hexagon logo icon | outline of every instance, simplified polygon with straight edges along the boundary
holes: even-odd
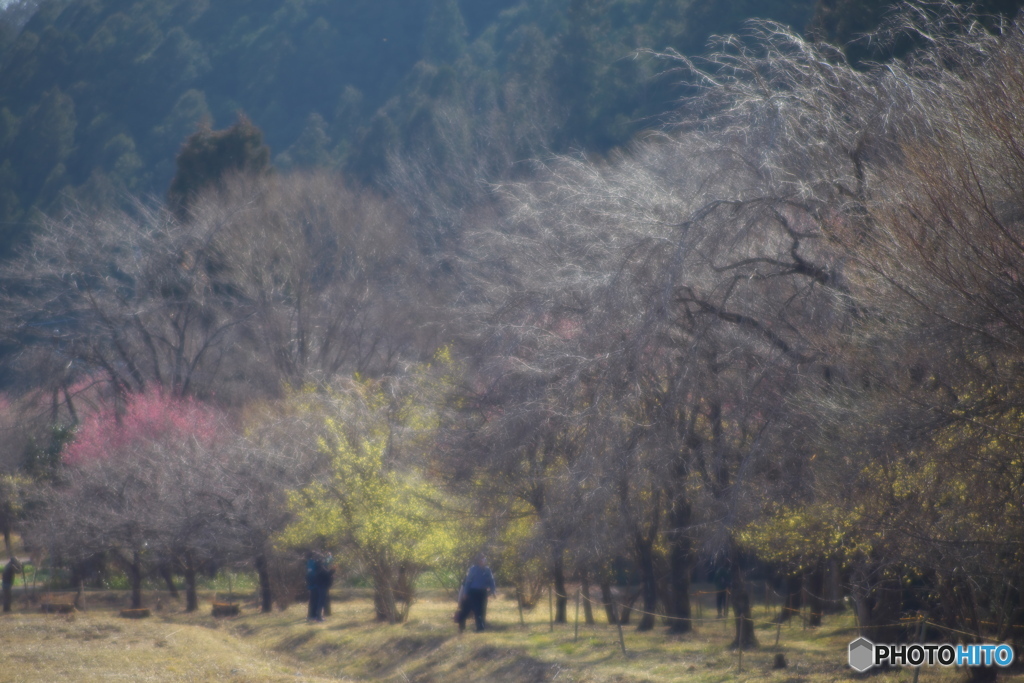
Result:
[[[864,672],[873,666],[874,654],[874,643],[863,637],[861,637],[849,643],[849,663],[850,667],[859,672]]]

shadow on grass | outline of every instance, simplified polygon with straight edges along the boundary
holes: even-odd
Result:
[[[353,620],[335,623],[328,621],[325,625],[326,630],[337,631],[355,628],[365,626],[366,622],[367,621]]]
[[[492,672],[491,679],[498,680],[518,681],[524,683],[543,683],[554,680],[563,669],[557,664],[543,662],[525,654],[517,654],[513,660],[503,664]]]
[[[317,636],[318,630],[310,630],[283,640],[274,647],[275,650],[281,652],[291,652],[308,643]]]
[[[398,656],[406,657],[417,656],[436,650],[448,640],[447,636],[435,635],[423,636],[409,636],[397,639],[389,643],[388,647]]]

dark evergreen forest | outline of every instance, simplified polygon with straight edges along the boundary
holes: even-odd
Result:
[[[701,54],[711,34],[739,31],[748,17],[766,18],[847,41],[876,25],[884,13],[885,2],[858,0],[726,0],[350,0],[240,0],[226,4],[199,0],[14,0],[0,14],[0,256],[8,257],[43,213],[71,204],[100,205],[123,203],[128,196],[164,196],[173,176],[175,157],[184,140],[199,127],[225,128],[242,113],[264,132],[276,168],[324,167],[342,170],[352,178],[386,187],[398,156],[415,171],[460,167],[454,175],[490,178],[507,174],[517,161],[575,149],[603,155],[662,123],[661,116],[682,93],[662,62],[639,49]],[[1019,1],[997,0],[990,9],[1009,13]],[[448,201],[459,200],[451,191],[434,187]]]

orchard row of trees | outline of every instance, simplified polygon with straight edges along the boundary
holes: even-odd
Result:
[[[26,391],[12,400],[50,425],[31,448],[5,440],[35,468],[7,476],[52,481],[37,499],[6,486],[5,519],[18,519],[31,542],[73,563],[103,555],[140,574],[144,563],[189,575],[205,563],[247,558],[257,570],[297,548],[324,544],[343,551],[374,581],[378,617],[398,621],[407,614],[416,577],[426,569],[453,574],[477,546],[492,546],[501,576],[527,599],[538,574],[553,580],[565,619],[565,581],[595,582],[609,596],[614,562],[626,559],[640,581],[644,630],[662,613],[676,633],[690,629],[689,577],[700,559],[731,565],[737,643],[753,644],[744,574],[757,561],[785,582],[805,575],[813,621],[820,619],[825,567],[837,567],[865,635],[880,642],[905,637],[898,618],[913,609],[951,630],[1017,640],[1024,625],[1024,507],[1020,378],[1024,338],[1024,127],[1024,29],[1009,23],[996,30],[949,4],[908,6],[876,37],[922,46],[903,60],[866,70],[852,68],[840,50],[766,22],[699,62],[661,54],[702,95],[680,110],[677,127],[646,138],[609,162],[561,156],[536,163],[526,181],[497,186],[471,211],[431,212],[430,174],[412,167],[392,176],[402,207],[326,175],[240,176],[200,195],[182,212],[140,206],[133,212],[52,219],[20,260],[5,267],[3,314]],[[430,219],[456,222],[460,239],[427,250],[417,237]],[[274,579],[261,573],[268,608]]]

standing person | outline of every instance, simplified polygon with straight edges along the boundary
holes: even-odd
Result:
[[[16,558],[12,557],[2,573],[2,592],[3,612],[10,612],[12,604],[12,590],[15,574],[22,569],[21,565]]]
[[[496,586],[492,572],[488,566],[485,554],[481,553],[476,558],[475,564],[471,566],[460,590],[459,600],[460,608],[458,614],[459,631],[462,632],[465,628],[465,622],[470,611],[474,614],[477,632],[484,630],[487,598],[488,591],[492,596],[496,596]]]
[[[307,621],[312,622],[323,621],[322,615],[323,601],[323,590],[320,576],[323,566],[322,559],[319,553],[315,551],[308,551],[306,555],[306,580],[309,598]]]
[[[323,621],[323,615],[330,615],[330,599],[329,590],[333,583],[335,569],[332,565],[333,559],[331,553],[327,553],[317,567],[316,572],[315,581],[319,589],[319,600],[318,621]]]

